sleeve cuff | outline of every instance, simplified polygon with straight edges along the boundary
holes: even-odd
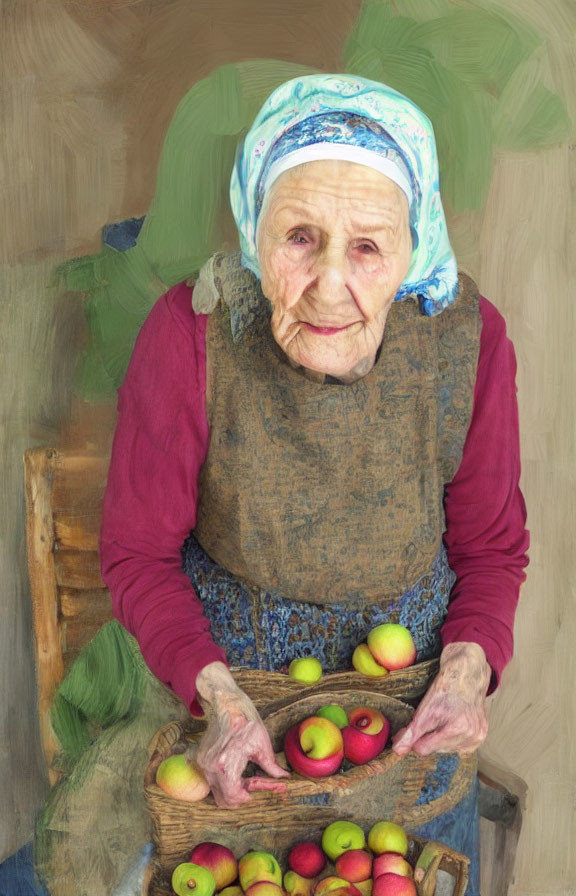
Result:
[[[226,656],[223,650],[213,643],[211,643],[200,649],[188,649],[179,654],[175,662],[170,684],[171,688],[183,701],[194,717],[201,718],[204,714],[202,709],[196,697],[196,678],[202,668],[213,662],[221,662],[228,666]]]

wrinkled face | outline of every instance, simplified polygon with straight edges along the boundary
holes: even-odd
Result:
[[[398,186],[382,174],[368,167],[351,162],[327,160],[310,162],[285,172],[273,185],[267,194],[259,221],[257,237],[263,292],[273,305],[271,324],[275,340],[294,364],[348,381],[364,376],[372,367],[383,336],[388,311],[409,268],[412,249],[407,199]]]

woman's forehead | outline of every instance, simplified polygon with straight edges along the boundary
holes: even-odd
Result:
[[[336,209],[340,211],[352,210],[364,220],[374,217],[379,222],[384,215],[387,219],[385,226],[389,225],[404,213],[408,217],[408,203],[402,190],[385,175],[366,166],[349,162],[325,160],[306,163],[282,174],[271,188],[264,205],[263,214],[284,217],[302,214],[312,215],[325,213]]]

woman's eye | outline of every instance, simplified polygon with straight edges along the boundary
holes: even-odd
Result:
[[[304,245],[308,243],[308,238],[306,234],[300,231],[298,231],[289,235],[289,242],[300,245]]]
[[[377,250],[373,243],[361,242],[363,243],[358,244],[357,248],[365,254],[375,253]]]

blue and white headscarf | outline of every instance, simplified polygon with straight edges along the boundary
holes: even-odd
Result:
[[[261,277],[256,241],[258,219],[266,192],[281,173],[306,161],[325,159],[342,159],[366,165],[382,172],[399,185],[408,198],[413,245],[410,269],[395,298],[399,301],[409,294],[418,294],[422,311],[429,315],[436,315],[455,299],[458,287],[457,265],[449,241],[440,194],[437,155],[432,125],[422,111],[407,98],[385,85],[351,75],[311,75],[289,81],[277,88],[265,102],[238,151],[231,181],[231,205],[240,236],[243,264],[257,276]]]

